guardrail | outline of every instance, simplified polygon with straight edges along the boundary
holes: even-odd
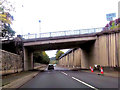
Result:
[[[47,38],[52,37],[65,36],[75,35],[88,34],[100,32],[103,30],[108,30],[109,28],[102,27],[100,28],[95,28],[87,29],[73,30],[62,31],[54,32],[42,33],[36,34],[32,34],[22,35],[23,38],[26,39],[38,38],[42,38],[49,37]]]

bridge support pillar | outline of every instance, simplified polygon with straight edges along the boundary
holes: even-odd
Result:
[[[34,69],[33,68],[33,52],[28,50],[25,46],[24,48],[24,70],[26,71]]]

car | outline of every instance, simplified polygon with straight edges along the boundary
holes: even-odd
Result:
[[[48,70],[54,70],[54,65],[50,64],[48,66]]]

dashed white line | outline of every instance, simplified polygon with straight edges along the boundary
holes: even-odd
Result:
[[[67,73],[63,72],[62,71],[63,74],[68,75]]]
[[[71,78],[73,79],[89,87],[93,89],[98,90],[98,89],[82,81],[74,77]]]
[[[98,90],[98,89],[93,86],[82,81],[74,77],[71,78],[89,87],[93,89]],[[68,75],[68,74],[64,72],[60,72],[64,74],[64,75]]]

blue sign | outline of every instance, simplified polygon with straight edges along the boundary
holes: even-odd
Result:
[[[115,17],[116,17],[116,13],[109,13],[111,14],[106,14],[107,21],[112,21],[114,16]]]
[[[108,16],[107,21],[113,21],[113,17],[109,17]]]

